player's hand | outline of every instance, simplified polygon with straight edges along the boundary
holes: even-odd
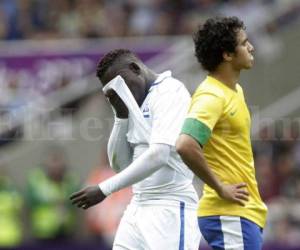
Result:
[[[224,199],[230,201],[237,203],[242,206],[245,206],[245,204],[248,200],[249,194],[247,190],[245,190],[245,189],[247,185],[244,183],[238,183],[240,184],[236,184],[226,185],[227,184],[222,185],[221,192],[220,190],[219,196]]]
[[[73,202],[71,203],[75,205],[79,208],[88,209],[88,208],[97,204],[100,202],[102,202],[106,197],[101,190],[98,185],[94,185],[96,186],[90,186],[83,189],[79,191],[74,193],[70,196],[70,200]]]
[[[116,116],[119,118],[124,119],[128,118],[128,109],[124,102],[123,101],[117,94],[114,90],[110,89],[106,92],[105,96],[109,99],[110,104],[112,105],[116,112]]]

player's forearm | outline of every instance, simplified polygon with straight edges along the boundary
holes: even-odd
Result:
[[[210,168],[207,163],[204,157],[203,152],[200,146],[197,141],[196,141],[191,137],[187,135],[183,134],[179,138],[176,144],[176,149],[179,154],[184,162],[192,171],[195,175],[199,177],[202,181],[215,190],[219,194],[221,191],[222,184],[217,177]]]
[[[115,120],[113,128],[109,139],[107,148],[109,161],[111,166],[115,172],[119,172],[121,171],[131,163],[132,156],[130,147],[126,136],[128,129],[128,119],[120,119],[115,117]]]
[[[121,189],[132,185],[146,178],[155,172],[167,163],[169,157],[170,151],[170,146],[161,144],[162,145],[154,145],[152,146],[125,169],[121,172],[114,176],[99,184],[99,186],[102,191],[106,196],[114,192],[121,190]]]

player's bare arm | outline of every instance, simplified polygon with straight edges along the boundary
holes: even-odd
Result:
[[[182,159],[186,164],[194,173],[197,176],[205,183],[216,191],[221,198],[237,203],[243,206],[248,199],[248,193],[245,189],[247,184],[243,183],[229,185],[223,184],[216,176],[208,166],[204,157],[203,152],[198,142],[190,136],[185,134],[179,135],[176,145],[176,149]]]

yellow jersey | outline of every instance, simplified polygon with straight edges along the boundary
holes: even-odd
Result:
[[[251,118],[244,98],[243,91],[240,85],[237,83],[235,91],[211,76],[208,76],[197,89],[193,95],[190,107],[182,129],[182,133],[190,135],[202,145],[205,158],[208,164],[220,180],[224,183],[229,184],[246,183],[249,194],[249,199],[244,207],[232,202],[227,201],[219,197],[215,190],[204,184],[203,195],[199,202],[198,217],[223,215],[243,217],[252,221],[261,227],[264,227],[266,220],[267,208],[260,196],[256,179],[253,156],[251,145],[250,134]]]

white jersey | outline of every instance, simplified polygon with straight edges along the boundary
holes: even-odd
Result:
[[[148,126],[152,130],[149,134],[150,138],[146,141],[144,137],[139,135],[137,131],[139,128],[134,120],[129,118],[129,124],[128,128],[127,139],[133,149],[133,161],[146,151],[151,144],[166,144],[171,146],[171,153],[167,164],[151,175],[143,180],[133,185],[134,202],[151,204],[165,202],[169,204],[173,201],[178,202],[185,202],[187,206],[196,206],[198,199],[196,192],[192,184],[193,174],[183,162],[177,153],[175,148],[175,144],[183,124],[184,118],[187,112],[190,101],[190,95],[183,84],[179,81],[171,76],[171,72],[167,71],[160,75],[154,83],[150,86],[149,92],[140,109]]]

